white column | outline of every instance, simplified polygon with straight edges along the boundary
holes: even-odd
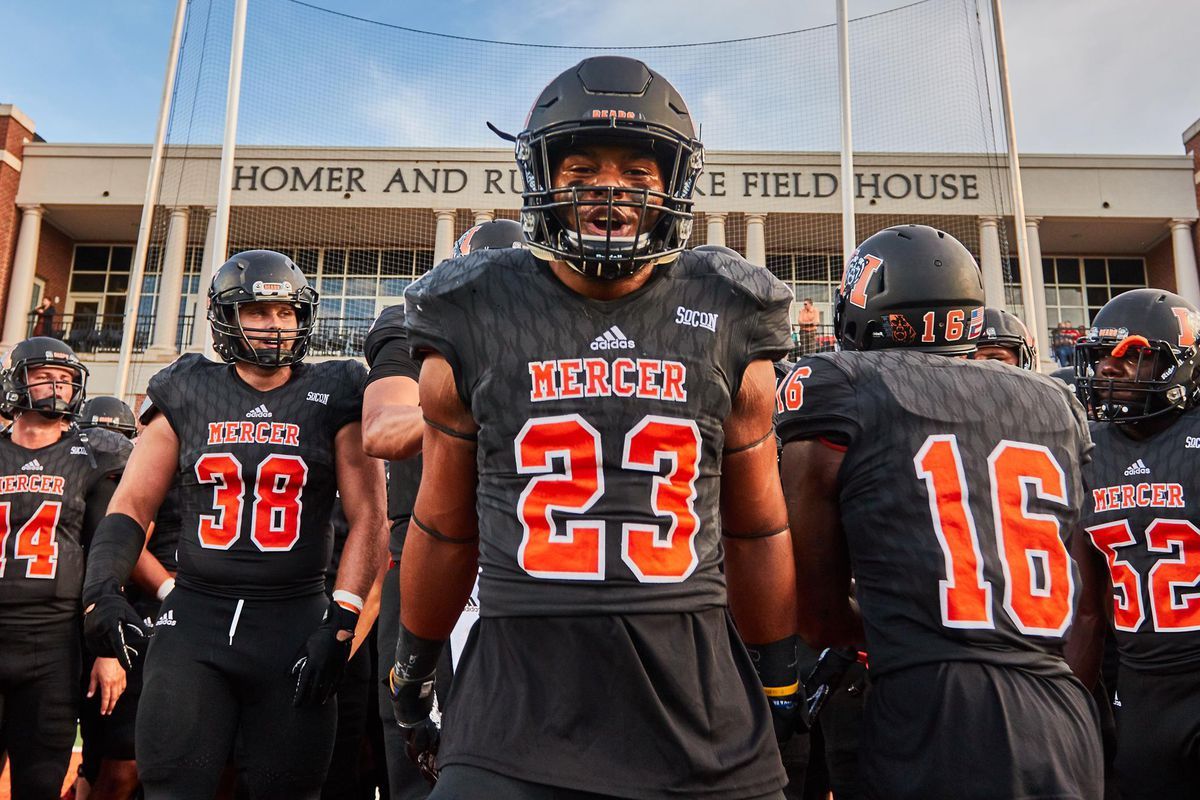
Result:
[[[1040,242],[1040,223],[1043,217],[1033,216],[1026,216],[1026,235],[1028,247],[1028,259],[1030,271],[1036,271],[1037,283],[1039,290],[1037,297],[1042,310],[1041,317],[1045,318],[1045,301],[1044,280],[1042,270],[1042,252]],[[1034,318],[1030,310],[1026,310],[1024,322],[1029,325]]]
[[[746,248],[745,257],[750,263],[764,267],[766,263],[765,240],[765,234],[764,230],[766,214],[746,214]]]
[[[1185,219],[1172,219],[1170,225],[1173,249],[1176,284],[1177,293],[1194,305],[1200,306],[1200,278],[1197,273],[1197,264],[1193,244],[1192,227],[1196,221]]]
[[[979,221],[979,230],[982,274],[986,306],[1005,309],[1003,278],[1003,267],[999,231],[1000,218],[993,216],[980,216]]]
[[[474,220],[474,225],[478,225],[495,220],[494,219],[494,210],[488,210],[472,209],[471,213],[472,213]]]
[[[199,352],[204,350],[207,327],[207,295],[211,282],[215,263],[223,263],[224,259],[217,260],[214,256],[217,208],[207,208],[208,216],[204,249],[201,261],[201,270],[198,283],[197,303],[194,312],[195,316],[190,345],[186,345],[185,349],[190,352]]]
[[[726,246],[725,222],[727,214],[723,213],[710,212],[705,214],[706,226],[706,244],[715,245]]]
[[[167,235],[162,260],[152,347],[154,355],[169,357],[176,355],[176,336],[182,292],[188,234],[188,210],[185,206],[171,209]]]
[[[456,238],[454,228],[456,217],[456,210],[439,209],[434,211],[436,217],[435,240],[433,258],[435,266],[453,255],[453,246]]]
[[[44,210],[41,205],[20,205],[22,213],[12,270],[2,336],[0,340],[6,348],[26,338],[32,299],[38,249]]]

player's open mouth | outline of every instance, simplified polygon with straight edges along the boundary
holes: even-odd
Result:
[[[586,236],[605,237],[631,237],[636,235],[636,215],[631,213],[620,207],[601,206],[587,211],[582,212],[583,229],[581,233]]]

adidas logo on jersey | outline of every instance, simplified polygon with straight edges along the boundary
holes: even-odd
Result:
[[[627,349],[633,349],[635,346],[635,342],[627,337],[615,324],[591,342],[590,347],[593,351],[604,350]]]
[[[20,467],[24,471],[42,471],[43,467],[36,458]]]
[[[1143,460],[1139,458],[1125,470],[1124,475],[1126,476],[1141,475],[1146,475],[1150,474],[1150,469],[1144,464]]]
[[[169,609],[161,615],[159,617],[155,623],[155,627],[165,626],[172,627],[176,625],[176,621],[173,613],[173,609]]]
[[[245,416],[248,418],[271,418],[273,415],[264,404],[260,404],[259,406],[247,412]]]

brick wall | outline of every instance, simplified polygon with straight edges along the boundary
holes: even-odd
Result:
[[[15,253],[20,213],[14,204],[21,174],[9,164],[0,160],[0,316],[6,307],[13,258]],[[8,113],[0,113],[0,148],[18,160],[22,159],[25,142],[33,138],[33,132]]]
[[[1147,279],[1147,285],[1154,288],[1166,289],[1173,292],[1177,291],[1172,242],[1170,235],[1166,235],[1161,241],[1145,254]]]
[[[61,299],[56,305],[58,312],[63,313],[68,291],[68,284],[75,242],[55,227],[47,216],[43,221],[39,244],[36,273],[37,277],[46,281],[45,296],[53,298],[57,296]]]
[[[1195,131],[1189,139],[1184,142],[1185,152],[1192,158],[1194,167],[1193,178],[1197,200],[1197,206],[1200,207],[1200,183],[1196,183],[1200,176],[1200,126],[1193,125]],[[1197,256],[1197,263],[1200,264],[1200,224],[1193,225],[1193,243]]]

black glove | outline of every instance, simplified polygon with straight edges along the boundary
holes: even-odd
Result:
[[[799,680],[796,636],[789,637],[766,645],[747,645],[769,703],[775,735],[778,743],[783,743],[796,733],[807,731],[809,723],[803,688]]]
[[[310,635],[291,671],[297,681],[292,705],[298,707],[311,704],[324,704],[334,692],[339,684],[351,651],[354,631],[358,621],[359,614],[331,600],[321,625]]]
[[[436,757],[441,731],[430,717],[435,698],[435,666],[445,642],[418,637],[402,625],[396,648],[396,660],[388,676],[388,686],[396,721],[405,730],[407,755],[419,767],[422,774],[431,784],[436,783],[438,774]]]
[[[804,687],[810,721],[815,720],[829,696],[838,689],[850,667],[857,662],[858,654],[856,648],[843,647],[839,648],[826,648],[820,655],[817,662],[805,680]]]
[[[119,589],[114,590],[109,589],[90,602],[85,599],[84,633],[89,649],[98,657],[117,658],[127,672],[132,671],[135,658],[144,651],[148,641],[142,618],[129,603]]]

